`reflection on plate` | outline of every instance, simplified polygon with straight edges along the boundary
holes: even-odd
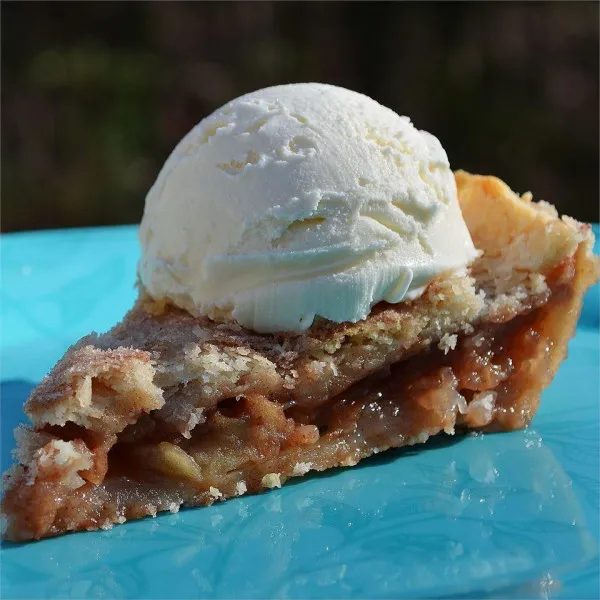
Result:
[[[1,598],[113,598],[272,597],[283,598],[500,597],[598,597],[598,512],[600,487],[598,472],[598,288],[587,297],[585,311],[569,357],[543,399],[542,407],[531,430],[513,433],[436,439],[421,448],[388,452],[361,463],[358,467],[307,477],[260,496],[235,499],[219,505],[127,524],[106,532],[75,534],[26,545],[3,544]],[[70,251],[52,261],[42,233],[3,239],[4,283],[2,290],[3,318],[9,333],[2,339],[2,357],[11,356],[2,373],[2,463],[10,463],[11,429],[22,416],[20,408],[33,383],[57,359],[66,344],[91,329],[108,327],[132,300],[130,265],[135,264],[135,232],[130,228],[77,232],[78,241],[66,240],[72,232],[54,233]],[[24,286],[20,279],[46,276],[50,264],[60,284],[43,292],[29,278]],[[71,310],[80,292],[82,304],[95,295],[89,312]],[[96,257],[109,235],[115,255]],[[24,236],[27,240],[27,260],[20,259]],[[43,328],[39,326],[48,310],[53,316]],[[30,357],[28,344],[43,349]],[[82,254],[94,268],[86,271]]]

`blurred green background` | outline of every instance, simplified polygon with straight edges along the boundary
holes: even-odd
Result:
[[[587,221],[598,221],[599,121],[598,117],[599,5],[595,2],[470,3],[214,2],[2,2],[2,83],[1,190],[3,231],[137,222],[141,217],[145,195],[173,146],[191,127],[218,106],[243,93],[269,85],[297,81],[329,82],[366,93],[440,137],[454,167],[501,176],[518,192],[532,190],[535,197],[555,203],[560,210]]]

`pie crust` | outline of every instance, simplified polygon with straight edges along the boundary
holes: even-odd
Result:
[[[394,447],[424,442],[432,435],[468,430],[509,430],[527,426],[537,410],[539,399],[566,354],[568,340],[573,335],[586,289],[598,280],[599,262],[592,252],[594,238],[590,227],[567,217],[560,219],[551,204],[532,202],[530,193],[519,198],[498,178],[456,173],[461,209],[480,257],[464,272],[448,274],[433,281],[419,299],[395,305],[380,303],[363,322],[335,324],[321,319],[302,335],[259,335],[232,323],[215,323],[149,298],[144,291],[123,321],[106,334],[87,336],[73,346],[31,395],[24,407],[34,426],[16,428],[16,465],[6,475],[3,505],[8,540],[28,540],[78,530],[109,528],[116,523],[186,506],[208,505],[218,500],[280,486],[289,478],[338,466],[350,466],[372,454]]]

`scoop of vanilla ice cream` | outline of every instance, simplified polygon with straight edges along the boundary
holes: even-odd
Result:
[[[195,126],[175,148],[147,196],[140,232],[142,255],[139,265],[140,282],[154,299],[166,299],[195,314],[219,320],[232,320],[259,332],[299,332],[308,328],[317,315],[335,322],[355,322],[366,317],[374,305],[383,300],[392,303],[417,297],[435,276],[466,266],[477,254],[459,209],[455,181],[445,152],[436,137],[415,128],[410,121],[362,94],[329,85],[310,83],[279,86],[253,92],[228,103]]]

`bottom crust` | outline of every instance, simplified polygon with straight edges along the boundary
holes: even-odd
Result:
[[[100,437],[78,425],[46,426],[37,431],[21,427],[18,437],[22,463],[11,472],[3,509],[10,516],[6,537],[15,540],[38,538],[76,530],[110,528],[113,524],[186,506],[208,505],[218,500],[280,486],[288,478],[335,467],[353,465],[364,458],[387,449],[424,442],[432,435],[467,430],[509,430],[526,426],[536,412],[541,391],[548,385],[566,353],[567,343],[574,331],[585,290],[596,278],[596,266],[583,246],[574,256],[562,262],[547,278],[551,293],[544,303],[504,322],[475,325],[472,334],[459,334],[442,349],[435,347],[370,375],[325,403],[311,408],[276,403],[258,394],[220,401],[188,438],[169,430],[146,414],[119,434]]]

